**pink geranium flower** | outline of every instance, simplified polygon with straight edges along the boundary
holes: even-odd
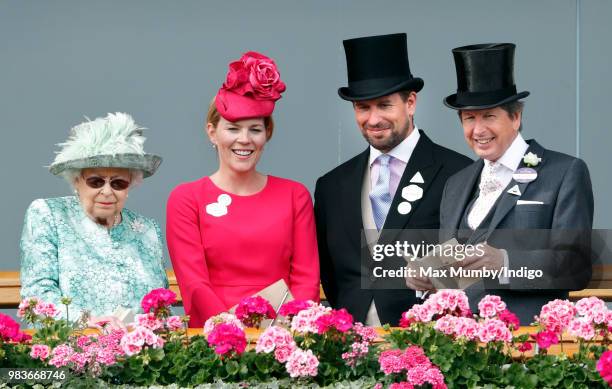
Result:
[[[70,359],[74,351],[72,347],[66,344],[62,344],[54,348],[52,352],[52,357],[47,364],[54,366],[58,368],[66,366],[70,363]]]
[[[167,327],[170,331],[176,331],[182,328],[183,326],[182,318],[179,316],[171,316],[167,318],[165,323]]]
[[[460,290],[445,289],[437,292],[432,295],[422,304],[416,304],[410,309],[402,315],[400,322],[400,326],[407,327],[416,322],[421,322],[426,323],[446,315],[450,315],[462,317],[471,317],[472,313],[469,308],[469,304],[467,296],[464,291]]]
[[[286,362],[288,358],[297,347],[295,342],[290,332],[281,327],[276,326],[272,326],[267,328],[257,340],[256,349],[255,349],[257,353],[269,353],[273,352],[278,362],[282,363]]]
[[[323,334],[333,328],[338,331],[343,333],[351,329],[353,325],[353,317],[346,311],[347,310],[343,308],[339,310],[333,310],[328,313],[317,318],[315,323],[319,334]]]
[[[24,317],[28,311],[29,309],[30,311],[38,304],[39,300],[38,297],[27,297],[29,298],[24,298],[20,303],[18,307],[17,314],[18,317]]]
[[[532,344],[528,342],[524,342],[520,344],[518,348],[518,352],[519,351],[523,353],[532,350]]]
[[[508,327],[511,331],[516,330],[520,327],[520,322],[518,317],[513,313],[507,309],[504,309],[504,310],[498,313],[498,318],[504,322]]]
[[[129,356],[137,354],[146,346],[153,348],[161,348],[164,344],[164,340],[148,328],[139,326],[130,332],[126,333],[123,336],[120,342],[121,347],[124,353]]]
[[[559,340],[558,335],[553,331],[548,330],[540,332],[535,335],[532,334],[531,337],[535,339],[538,345],[538,347],[544,350],[548,349],[552,344],[558,344]]]
[[[311,350],[304,350],[297,348],[289,356],[285,365],[287,371],[292,378],[300,377],[317,376],[319,362],[317,358]]]
[[[595,336],[595,329],[591,321],[586,318],[575,318],[569,323],[568,330],[569,334],[585,340],[592,340]]]
[[[600,374],[603,380],[610,385],[612,385],[612,351],[608,350],[603,353],[598,361],[596,366],[597,370]]]
[[[411,388],[422,385],[429,384],[435,389],[445,389],[446,385],[444,381],[444,377],[438,367],[433,365],[422,349],[417,346],[412,346],[404,350],[387,350],[382,352],[379,357],[379,363],[382,371],[387,375],[401,375],[402,373],[406,380],[395,384],[397,388]]]
[[[145,314],[139,314],[135,315],[135,323],[140,326],[147,328],[153,331],[155,331],[163,327],[163,322],[159,319],[152,313]]]
[[[44,360],[48,358],[50,354],[51,351],[49,346],[42,344],[37,344],[33,345],[31,350],[30,355],[33,359],[37,359]]]
[[[47,303],[40,301],[39,301],[33,309],[33,312],[38,315],[46,317],[52,318],[58,315],[60,313],[59,312],[53,303]]]
[[[235,315],[228,313],[224,312],[210,318],[205,322],[203,330],[204,336],[208,337],[208,336],[217,325],[224,323],[232,324],[242,330],[245,328],[243,324]]]
[[[159,288],[151,291],[146,295],[143,298],[141,302],[141,306],[144,312],[145,313],[149,313],[152,309],[156,315],[160,309],[167,308],[176,302],[176,294],[172,291],[168,289],[163,288]]]
[[[309,308],[317,304],[310,300],[294,300],[289,302],[282,305],[279,311],[279,315],[287,317],[290,319],[301,311]]]
[[[0,313],[0,340],[11,342],[15,342],[20,343],[31,339],[31,336],[24,333],[20,331],[20,327],[18,323],[8,315]]]
[[[548,303],[542,307],[538,320],[545,328],[546,330],[551,331],[558,335],[562,333],[567,328],[577,312],[575,307],[569,300],[563,300],[557,299]]]
[[[242,299],[238,305],[235,313],[237,318],[243,322],[245,326],[254,328],[259,327],[261,321],[267,318],[272,319],[276,318],[276,312],[269,302],[261,296],[251,296]]]
[[[506,309],[506,304],[502,301],[501,297],[493,295],[488,294],[482,298],[478,304],[478,315],[483,318],[498,316],[496,315]]]
[[[301,334],[312,333],[318,333],[318,327],[316,324],[317,319],[322,316],[330,312],[331,308],[322,306],[324,305],[317,304],[307,309],[301,311],[296,315],[293,318],[291,322],[291,330],[297,332]]]
[[[506,304],[502,301],[500,297],[496,295],[487,295],[482,298],[478,305],[479,312],[479,316],[483,318],[490,318],[496,316],[500,313],[506,309]]]
[[[233,353],[239,354],[243,353],[246,347],[246,337],[243,330],[233,324],[223,323],[214,327],[214,328],[208,336],[207,340],[210,345],[214,346],[216,353],[223,356],[232,354]]]
[[[482,323],[480,323],[480,328],[478,334],[480,341],[484,343],[495,341],[510,342],[512,339],[512,335],[508,328],[502,320],[496,319],[487,319]]]

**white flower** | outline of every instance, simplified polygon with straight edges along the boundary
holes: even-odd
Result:
[[[523,162],[527,165],[533,167],[537,166],[542,160],[543,159],[539,158],[535,153],[529,152],[523,158]]]

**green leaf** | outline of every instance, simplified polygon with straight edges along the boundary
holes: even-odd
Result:
[[[260,372],[264,373],[268,373],[270,369],[271,364],[268,358],[258,358],[256,359],[255,360],[255,365]]]
[[[562,370],[558,368],[554,367],[550,367],[543,370],[540,375],[542,379],[542,381],[551,386],[554,387],[558,386],[562,379],[564,375]]]
[[[238,374],[239,370],[240,370],[240,366],[236,361],[232,360],[231,360],[227,362],[226,361],[225,369],[230,377],[235,375]]]

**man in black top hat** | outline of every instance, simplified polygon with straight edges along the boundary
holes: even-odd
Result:
[[[529,92],[517,92],[513,77],[514,43],[467,45],[453,50],[457,76],[457,93],[444,98],[445,105],[458,111],[466,141],[480,159],[450,178],[447,182],[441,204],[441,228],[450,236],[455,236],[465,243],[484,244],[484,255],[468,257],[458,265],[467,270],[481,269],[542,270],[542,276],[531,279],[525,277],[525,272],[496,279],[488,279],[467,289],[473,308],[485,294],[499,294],[511,310],[517,313],[523,325],[531,323],[544,304],[556,298],[567,298],[568,290],[585,288],[591,276],[589,242],[594,208],[591,184],[587,167],[583,161],[568,155],[546,149],[534,140],[524,140],[521,133],[523,103],[519,100],[528,96]],[[426,289],[432,285],[422,279],[409,281],[414,289]]]
[[[406,288],[404,280],[400,279],[399,286],[404,290],[388,290],[389,283],[377,287],[378,281],[368,266],[362,266],[362,259],[372,257],[367,244],[362,244],[362,231],[374,231],[376,235],[392,229],[436,229],[439,224],[439,206],[443,187],[448,177],[472,162],[469,158],[433,143],[422,130],[416,127],[413,119],[416,108],[417,94],[423,87],[423,80],[412,76],[408,61],[406,33],[344,40],[349,85],[338,90],[340,97],[353,103],[357,123],[364,137],[370,146],[361,153],[318,179],[315,192],[315,211],[321,268],[321,280],[327,298],[333,308],[346,308],[358,321],[373,325],[388,323],[397,325],[402,312],[410,308],[417,300],[415,292]]]

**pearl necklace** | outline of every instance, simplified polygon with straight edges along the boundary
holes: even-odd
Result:
[[[119,221],[120,217],[120,213],[118,213],[114,216],[114,220],[113,224],[111,228],[115,227],[119,224],[120,220]]]

